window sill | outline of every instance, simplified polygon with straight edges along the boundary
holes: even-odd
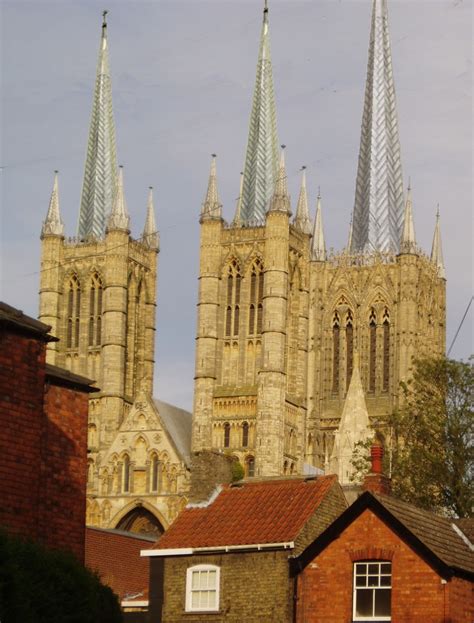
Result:
[[[213,610],[209,611],[201,610],[195,610],[193,611],[184,611],[183,614],[187,616],[201,616],[203,615],[207,616],[218,615],[222,616],[225,612],[221,610]]]

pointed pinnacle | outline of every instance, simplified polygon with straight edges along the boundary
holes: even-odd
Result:
[[[144,243],[150,248],[154,249],[158,251],[159,249],[159,233],[156,226],[154,207],[153,198],[153,187],[149,186],[149,190],[147,206],[147,211],[144,229],[142,238]]]
[[[297,205],[296,214],[294,222],[295,226],[301,231],[306,234],[311,234],[311,222],[309,216],[306,183],[306,167],[302,166],[302,176],[300,193]]]
[[[49,207],[46,218],[42,227],[41,237],[47,235],[64,236],[64,226],[60,216],[59,203],[58,177],[58,173],[57,169],[54,173],[54,178],[53,187],[50,199]]]
[[[440,221],[439,204],[438,204],[436,216],[436,222],[435,229],[432,246],[431,255],[431,262],[434,263],[437,268],[438,276],[444,279],[446,278],[442,245],[441,238]]]
[[[404,222],[402,236],[400,244],[400,253],[416,253],[416,240],[413,216],[411,189],[411,184],[408,187],[404,216]]]
[[[210,172],[206,196],[201,209],[201,220],[216,219],[221,219],[222,207],[219,200],[217,184],[216,161],[216,154],[212,154]]]
[[[349,226],[348,242],[347,243],[346,250],[346,254],[350,254],[354,251],[352,250],[353,236],[353,215],[351,215]]]
[[[326,252],[323,228],[322,216],[321,201],[320,193],[318,191],[317,205],[311,244],[311,259],[314,261],[326,261]]]
[[[235,216],[232,225],[236,227],[240,227],[242,223],[241,222],[241,211],[242,203],[243,181],[243,172],[241,172],[240,175],[239,191],[239,195],[237,201]]]
[[[269,212],[274,211],[280,211],[288,213],[289,216],[291,212],[290,199],[288,193],[287,175],[285,163],[285,145],[282,145],[281,148],[279,170],[274,192],[270,205]]]
[[[119,166],[119,170],[117,183],[117,187],[112,210],[109,216],[107,229],[108,231],[117,229],[124,230],[129,230],[129,219],[124,192],[123,173],[123,166]]]

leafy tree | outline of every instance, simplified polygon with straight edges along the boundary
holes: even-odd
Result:
[[[440,357],[436,358],[421,358],[414,361],[413,378],[402,386],[404,398],[402,409],[390,417],[392,488],[394,494],[421,507],[460,517],[471,517],[474,511],[474,362],[472,358],[466,363]]]
[[[35,543],[12,537],[0,531],[0,619],[2,623],[93,623],[121,623],[122,617],[117,597],[109,587],[102,584],[97,576],[82,565],[69,553],[49,550]]]

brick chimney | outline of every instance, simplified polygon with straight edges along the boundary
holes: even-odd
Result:
[[[375,440],[371,447],[371,471],[365,476],[362,488],[365,491],[390,495],[391,491],[391,479],[383,473],[383,465],[384,447],[378,442]]]
[[[236,459],[235,457],[225,454],[213,451],[204,450],[199,452],[194,453],[192,457],[191,476],[189,499],[189,503],[201,503],[209,499],[219,485],[227,484],[233,481],[233,471],[232,466]]]

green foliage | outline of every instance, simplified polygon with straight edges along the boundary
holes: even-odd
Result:
[[[392,433],[392,488],[395,495],[428,509],[460,517],[472,517],[474,509],[474,367],[472,357],[468,363],[455,361],[440,357],[419,359],[415,361],[412,381],[402,386],[405,406],[398,412],[392,415],[389,422]]]
[[[365,439],[367,440],[360,441],[355,444],[353,454],[351,459],[352,469],[353,469],[350,480],[356,484],[361,484],[363,481],[365,476],[369,471],[371,466],[370,453],[370,449],[373,442],[371,438]]]
[[[235,482],[244,478],[245,472],[243,467],[241,463],[237,460],[233,462],[231,467],[232,473],[232,482]]]
[[[8,623],[122,623],[122,616],[117,597],[110,588],[102,584],[96,575],[84,567],[69,553],[49,550],[37,544],[8,536],[0,531],[0,622]]]

